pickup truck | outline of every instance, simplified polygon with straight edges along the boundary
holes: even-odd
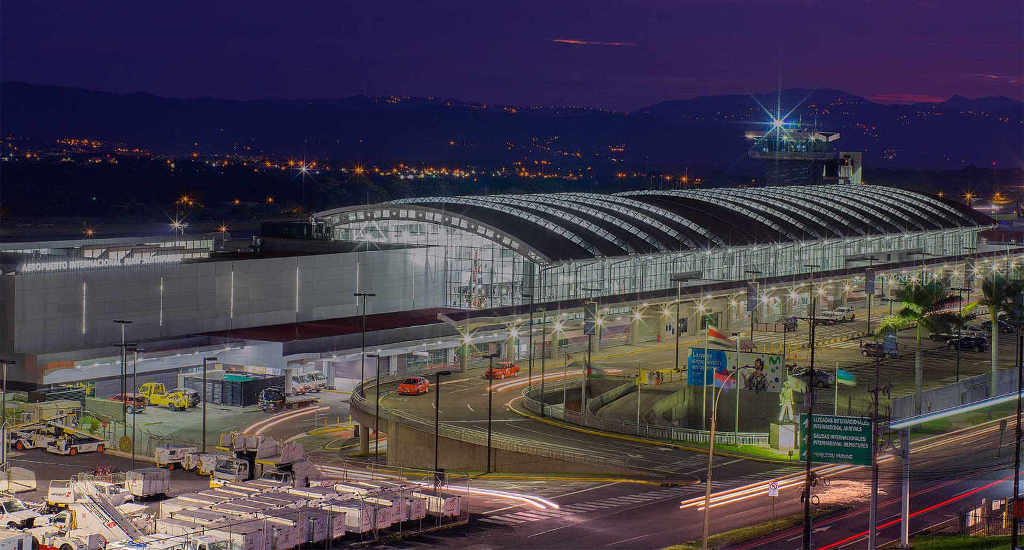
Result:
[[[138,387],[136,394],[146,397],[150,406],[165,407],[171,410],[177,410],[182,411],[186,409],[190,406],[190,397],[181,391],[174,391],[168,392],[164,384],[155,382],[147,382]]]
[[[504,361],[498,363],[486,371],[483,376],[484,379],[492,378],[495,379],[502,379],[506,377],[514,377],[519,375],[520,367],[512,362]]]

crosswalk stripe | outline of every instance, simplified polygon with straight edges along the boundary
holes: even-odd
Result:
[[[493,519],[500,520],[506,522],[517,524],[525,523],[527,521],[521,519],[515,518],[510,515],[506,515],[504,516],[499,516]]]

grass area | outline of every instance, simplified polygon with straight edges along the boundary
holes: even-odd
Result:
[[[1010,536],[954,536],[928,535],[926,536],[915,536],[910,539],[911,546],[916,550],[1003,550],[1010,547]]]
[[[958,429],[976,425],[994,419],[1016,414],[1016,403],[1009,402],[979,410],[931,421],[920,425],[911,430],[913,439],[946,433]]]
[[[803,514],[795,514],[766,522],[746,527],[734,529],[709,536],[709,549],[715,549],[723,548],[730,545],[765,537],[775,533],[801,525],[803,521]],[[702,546],[700,541],[693,541],[667,547],[662,550],[699,550]],[[843,509],[836,507],[823,507],[814,513],[815,517],[833,514]]]

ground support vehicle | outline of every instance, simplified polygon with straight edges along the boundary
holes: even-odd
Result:
[[[80,529],[65,530],[56,528],[52,526],[30,528],[24,532],[29,533],[38,545],[40,550],[102,550],[106,543],[100,535]]]
[[[75,456],[82,453],[91,452],[97,452],[102,453],[105,448],[105,440],[98,438],[87,433],[76,430],[65,429],[65,432],[61,435],[52,443],[46,446],[46,451],[55,454]]]
[[[279,411],[280,410],[301,408],[313,405],[319,403],[319,399],[315,397],[310,397],[299,395],[287,395],[278,387],[270,387],[261,391],[258,400],[258,407],[265,412]]]
[[[298,443],[290,443],[282,446],[276,439],[265,436],[232,432],[221,433],[219,449],[232,453],[232,456],[219,458],[210,482],[211,487],[262,478],[295,486],[308,486],[310,478],[319,478],[319,473],[314,465],[306,459],[303,449]]]
[[[17,528],[32,527],[36,518],[38,518],[41,514],[25,506],[21,500],[12,496],[4,495],[0,495],[0,527]]]
[[[128,412],[133,414],[143,412],[147,405],[147,398],[143,395],[132,393],[125,394],[116,394],[110,399],[117,402],[125,403]]]
[[[211,475],[215,467],[219,455],[210,453],[186,453],[181,464],[184,469],[188,471],[194,471],[200,475]]]
[[[38,448],[45,448],[56,440],[58,435],[56,428],[46,423],[35,423],[13,427],[9,432],[9,443],[17,450],[24,450]]]
[[[159,535],[144,536],[135,541],[120,541],[106,546],[106,550],[230,550],[229,542],[225,540],[218,540],[216,537],[204,534],[170,538]]]
[[[166,495],[170,489],[170,471],[160,468],[143,468],[130,471],[126,473],[126,486],[129,493],[135,497],[144,499]]]
[[[156,448],[154,453],[155,463],[157,467],[166,467],[170,470],[183,467],[186,455],[197,453],[200,448],[193,446],[162,446]]]
[[[182,387],[171,390],[173,394],[173,392],[180,392],[184,394],[188,399],[188,407],[194,407],[198,406],[201,402],[201,397],[200,392],[194,389],[190,388]]]

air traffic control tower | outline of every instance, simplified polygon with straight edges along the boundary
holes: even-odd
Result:
[[[836,147],[840,134],[836,132],[802,128],[797,124],[777,119],[770,124],[769,130],[746,132],[746,138],[753,141],[749,154],[751,158],[762,161],[764,177],[763,184],[771,186],[788,185],[861,184],[861,152],[839,152]]]

